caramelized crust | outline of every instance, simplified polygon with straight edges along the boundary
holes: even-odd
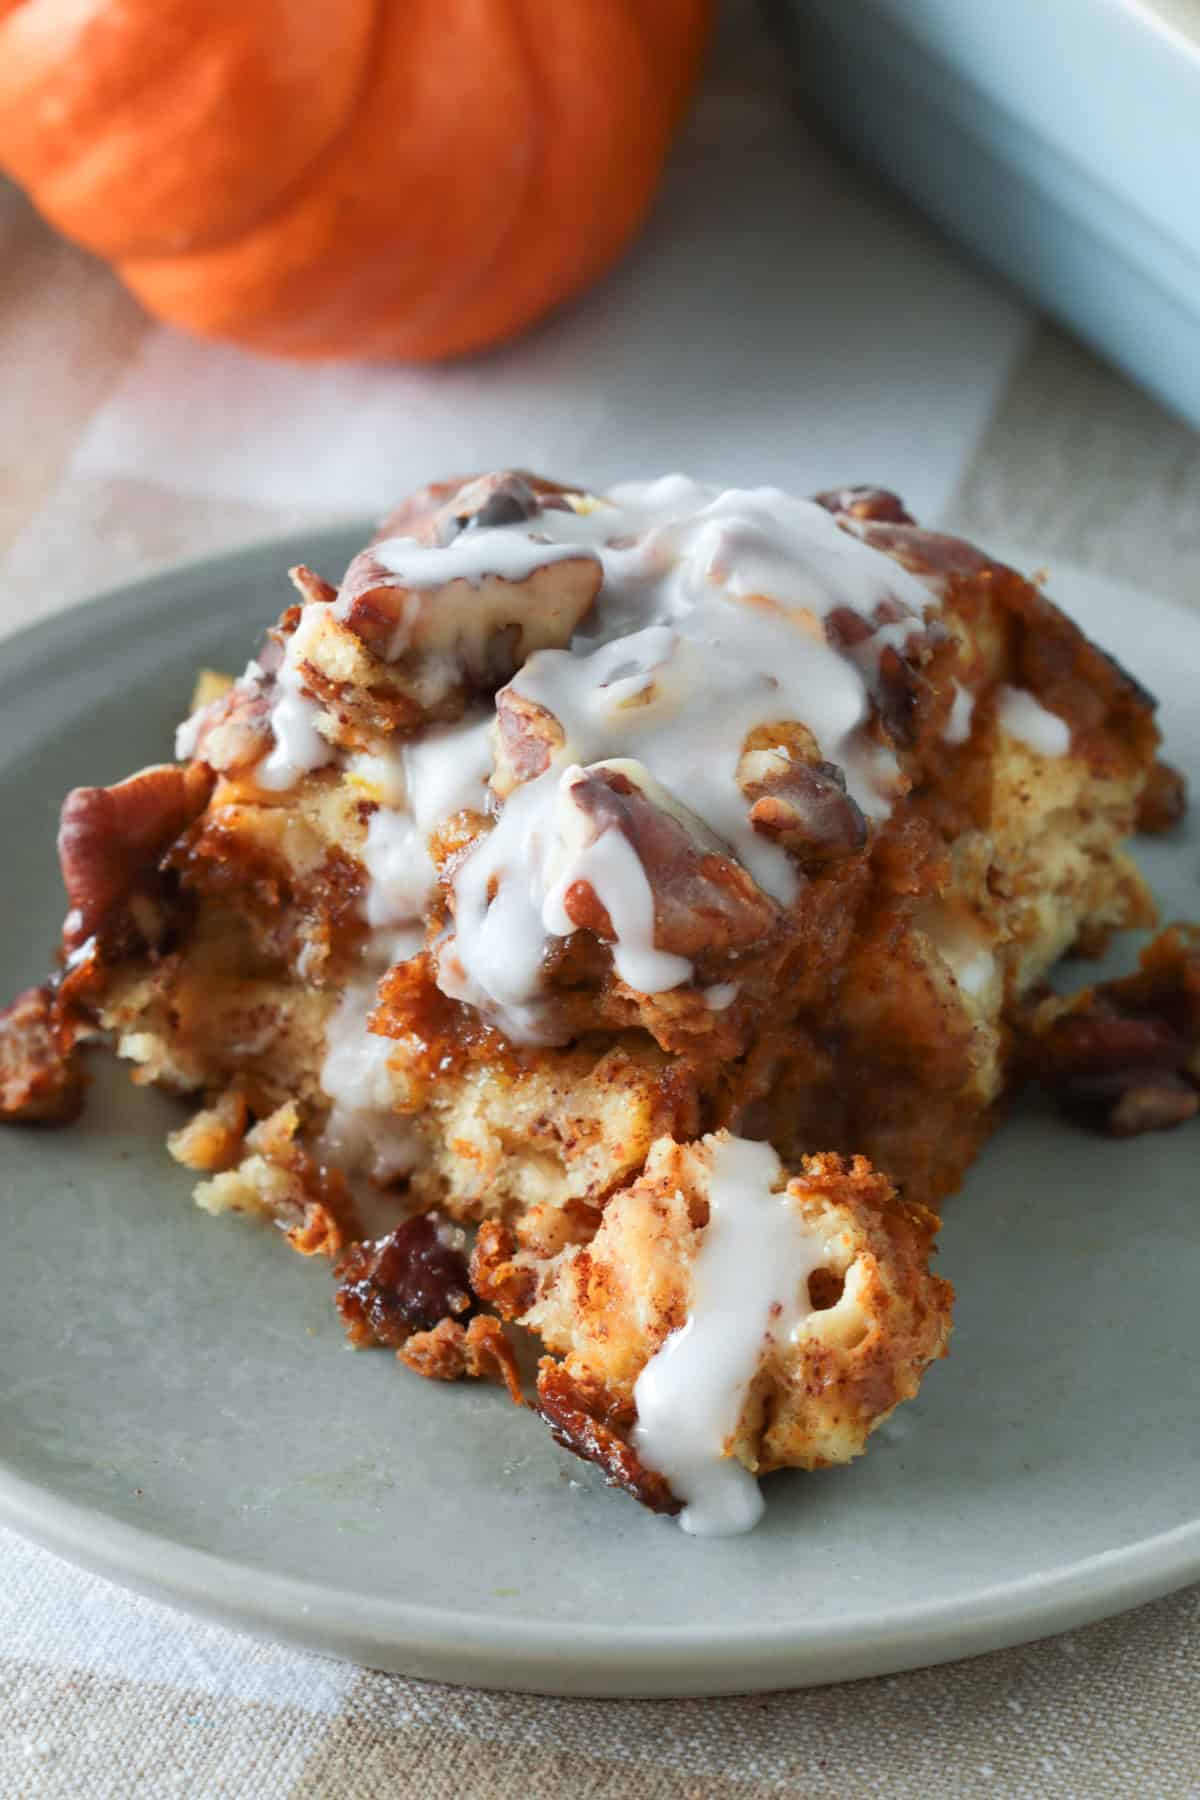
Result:
[[[612,1407],[608,1397],[576,1379],[550,1357],[539,1364],[536,1409],[559,1445],[599,1468],[608,1484],[627,1493],[652,1512],[673,1516],[681,1511],[681,1504],[661,1475],[646,1468],[634,1449],[602,1413]]]

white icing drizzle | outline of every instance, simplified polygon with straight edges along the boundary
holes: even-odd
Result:
[[[432,730],[388,758],[364,758],[360,761],[385,765],[385,783],[377,790],[393,797],[370,818],[363,858],[369,879],[365,908],[367,922],[373,927],[393,927],[421,920],[436,887],[436,871],[427,847],[429,837],[445,819],[464,809],[484,810],[487,798],[486,782],[492,766],[491,715]]]
[[[739,984],[732,982],[724,982],[710,985],[702,991],[705,1004],[711,1011],[723,1011],[733,1004],[739,991]]]
[[[655,951],[650,886],[626,840],[608,830],[581,851],[573,875],[562,867],[562,781],[611,758],[633,758],[747,868],[762,888],[786,905],[797,893],[798,875],[785,851],[753,830],[737,776],[743,745],[754,728],[793,719],[807,725],[823,757],[843,767],[849,791],[869,817],[886,817],[902,785],[894,756],[864,733],[871,714],[868,686],[884,644],[900,645],[922,624],[932,599],[923,584],[876,550],[843,532],[823,508],[770,489],[720,492],[675,476],[658,482],[616,488],[608,504],[543,512],[531,527],[561,545],[590,548],[604,567],[602,591],[569,649],[537,651],[517,673],[510,689],[554,717],[563,733],[546,772],[509,795],[493,832],[465,860],[455,880],[455,931],[439,955],[439,982],[445,992],[474,1004],[518,1040],[548,1041],[538,1002],[542,963],[553,938],[571,928],[560,903],[570,879],[581,879],[584,863],[605,885],[601,899],[618,935],[613,959],[629,985],[655,993],[689,978],[681,960]],[[828,643],[823,622],[839,606],[867,616],[883,601],[899,602],[907,614],[846,651]],[[480,565],[467,533],[441,551],[428,551],[448,581]],[[487,533],[532,544],[529,525]]]
[[[465,860],[454,882],[456,932],[441,945],[437,961],[439,987],[449,996],[473,1005],[496,1021],[513,1041],[531,1043],[553,1042],[553,1033],[548,1031],[538,991],[548,934],[543,923],[545,835],[556,778],[550,772],[515,790],[505,804],[502,821]]]
[[[1028,690],[1005,685],[998,690],[997,720],[1002,730],[1018,739],[1039,755],[1053,757],[1065,755],[1070,749],[1071,737],[1070,728],[1064,720],[1041,704]]]
[[[489,577],[514,582],[524,581],[539,568],[578,555],[578,543],[549,543],[543,533],[543,519],[540,515],[515,530],[511,527],[472,528],[461,532],[446,547],[430,547],[402,535],[383,540],[371,546],[371,554],[398,584],[419,594],[443,585],[450,580],[463,580],[476,586]],[[399,654],[402,644],[393,649],[393,657]]]
[[[632,987],[644,992],[665,992],[691,979],[692,965],[689,960],[654,948],[654,897],[648,878],[634,847],[625,836],[611,826],[582,844],[560,826],[551,844],[543,878],[553,881],[542,903],[542,924],[547,933],[565,938],[576,929],[565,907],[566,896],[575,882],[587,882],[606,911],[614,932],[614,962],[618,975]],[[558,800],[570,807],[570,789],[586,775],[577,764],[565,770],[557,783]]]
[[[977,997],[983,993],[993,978],[996,968],[995,957],[986,948],[978,947],[965,955],[955,950],[944,950],[943,952],[961,990],[970,997]]]
[[[364,912],[374,934],[366,953],[366,965],[377,973],[416,954],[424,945],[423,919],[436,883],[436,872],[427,847],[428,837],[444,819],[465,808],[483,808],[491,763],[491,714],[427,733],[419,742],[402,746],[387,755],[359,755],[347,760],[347,774],[382,802],[369,820],[362,859],[369,878]],[[377,979],[372,975],[349,987],[329,1028],[320,1085],[334,1102],[324,1135],[331,1154],[340,1163],[386,1181],[408,1172],[418,1157],[422,1141],[411,1123],[392,1112],[391,1041],[370,1032],[366,1020],[376,1001]]]
[[[190,762],[195,754],[199,739],[199,735],[207,708],[202,705],[178,725],[175,732],[174,747],[175,759],[179,762]]]
[[[633,1389],[638,1416],[632,1440],[644,1464],[662,1474],[684,1506],[678,1522],[686,1532],[705,1537],[749,1531],[762,1515],[763,1501],[756,1479],[725,1450],[735,1432],[767,1341],[789,1339],[812,1312],[807,1280],[833,1253],[823,1235],[804,1223],[788,1193],[772,1191],[783,1180],[779,1158],[769,1145],[723,1135],[705,1140],[710,1152],[709,1220],[691,1270],[692,1290],[688,1317],[644,1367]]]
[[[954,684],[955,696],[944,732],[945,741],[953,745],[958,745],[966,742],[970,735],[975,702],[975,697],[971,691],[955,680]]]
[[[646,800],[669,811],[704,847],[736,856],[764,891],[786,906],[796,895],[800,878],[786,851],[751,827],[738,773],[746,737],[759,727],[794,721],[808,727],[821,757],[841,767],[849,792],[869,819],[885,818],[905,784],[894,754],[870,736],[870,689],[884,645],[901,649],[937,605],[924,582],[840,526],[824,508],[769,488],[726,491],[674,477],[615,488],[608,501],[582,496],[507,526],[465,530],[442,548],[395,536],[373,547],[373,554],[418,610],[439,587],[525,581],[544,567],[585,554],[600,563],[603,585],[568,647],[530,655],[510,684],[512,694],[550,714],[561,732],[544,773],[510,792],[493,828],[461,862],[453,884],[454,926],[438,951],[438,981],[447,994],[468,1001],[518,1041],[551,1042],[542,996],[544,960],[555,941],[574,929],[563,904],[572,882],[588,881],[614,926],[614,966],[632,988],[658,993],[691,979],[691,966],[656,946],[652,876],[618,827],[572,817],[571,783],[596,766],[622,759],[643,771]],[[368,922],[386,930],[421,917],[433,890],[429,835],[456,809],[480,806],[493,755],[488,714],[428,732],[396,753],[347,759],[347,770],[383,803],[368,828]],[[336,755],[318,727],[323,709],[302,691],[301,662],[323,615],[345,610],[341,601],[309,601],[278,670],[271,721],[275,744],[256,772],[261,786],[284,790]],[[825,622],[836,608],[859,615],[870,627],[860,643],[829,643]],[[445,686],[454,658],[441,651],[423,655],[413,677]],[[882,602],[902,614],[880,625],[872,617]],[[410,626],[405,608],[395,630],[403,640]]]
[[[378,1182],[389,1182],[410,1172],[420,1157],[421,1139],[412,1122],[393,1111],[393,1085],[388,1065],[395,1048],[392,1040],[369,1031],[368,1019],[377,1002],[378,977],[372,973],[347,986],[327,1028],[325,1054],[319,1077],[322,1089],[333,1102],[322,1138],[330,1158],[348,1171],[362,1171]],[[389,964],[405,959],[421,947],[421,933],[407,937],[377,942],[378,961]]]
[[[916,914],[916,922],[949,968],[961,992],[972,999],[982,995],[996,976],[998,967],[995,955],[979,934],[962,915],[939,901],[931,901],[921,907]]]
[[[346,757],[345,770],[347,778],[364,789],[366,796],[389,808],[403,808],[407,799],[407,783],[402,753],[372,753],[356,752]]]
[[[365,901],[365,916],[370,927],[397,927],[420,919],[436,886],[436,871],[417,823],[407,811],[381,807],[370,818],[362,858],[369,880]]]
[[[277,684],[270,718],[274,747],[254,772],[259,787],[275,791],[285,791],[294,786],[301,776],[327,764],[335,757],[335,749],[317,729],[322,708],[302,690],[300,673],[294,661],[286,657],[277,673]],[[289,652],[295,639],[289,641]]]

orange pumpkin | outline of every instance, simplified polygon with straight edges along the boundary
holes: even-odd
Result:
[[[296,357],[379,356],[432,359],[471,351],[511,335],[590,283],[615,259],[643,218],[707,39],[709,0],[0,0],[0,162],[60,230],[113,262],[126,283],[159,317],[263,351]]]

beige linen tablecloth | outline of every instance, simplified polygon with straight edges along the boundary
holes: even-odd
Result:
[[[1076,561],[1196,604],[1200,513],[1198,439],[960,260],[917,221],[811,143],[783,106],[736,62],[706,93],[677,154],[654,226],[627,265],[571,314],[501,356],[442,372],[284,369],[152,328],[104,270],[54,239],[12,192],[0,191],[0,622],[3,632],[176,556],[195,555],[307,521],[383,506],[411,482],[501,461],[543,466],[592,483],[679,466],[725,482],[774,480],[798,490],[868,478],[901,487],[923,517]],[[0,1531],[0,1797],[121,1796],[526,1796],[834,1795],[1187,1795],[1200,1793],[1200,1595],[1194,1590],[1056,1640],[930,1671],[838,1688],[710,1702],[575,1702],[456,1691],[380,1675],[246,1639],[128,1595]]]

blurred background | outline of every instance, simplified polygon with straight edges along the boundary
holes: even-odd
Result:
[[[108,267],[50,229],[15,183],[0,187],[0,590],[7,629],[157,564],[314,521],[379,510],[426,478],[504,463],[527,464],[592,485],[679,468],[726,484],[771,481],[801,492],[846,481],[896,486],[920,516],[1174,594],[1189,595],[1200,536],[1200,454],[1186,413],[1200,358],[1187,359],[1187,307],[1146,311],[1155,296],[1187,297],[1187,253],[1162,210],[1195,212],[1200,104],[1184,119],[1169,110],[1183,90],[1200,96],[1198,43],[1133,0],[1074,0],[998,9],[957,0],[728,0],[707,49],[688,0],[671,0],[668,63],[684,66],[703,51],[703,75],[672,138],[645,225],[587,290],[504,343],[440,364],[351,355],[298,364],[153,321]],[[66,182],[53,130],[38,193],[103,241],[117,208],[105,196],[105,119],[68,94],[81,117]],[[139,139],[124,168],[117,199],[152,191],[172,123],[135,114]],[[1155,116],[1172,137],[1152,172],[1124,151],[1129,96],[1114,87],[1114,72],[1143,95],[1133,137]],[[555,228],[583,246],[605,231],[603,180]],[[0,160],[31,159],[2,124],[16,115],[12,46],[0,64]],[[455,255],[457,221],[423,240],[405,241],[406,269]],[[1119,274],[1130,309],[1124,339],[1094,304]],[[1129,25],[1144,57],[1114,64],[1110,27]],[[205,305],[252,278],[242,268],[206,277]],[[299,281],[268,304],[287,323],[308,304]],[[363,254],[360,238],[333,229],[325,263]],[[631,181],[619,119],[607,155],[619,181]],[[152,269],[155,303],[174,304],[169,262]],[[1099,165],[1116,140],[1122,192]],[[226,315],[232,330],[254,311],[238,293]],[[472,49],[460,39],[447,68],[450,82]],[[1137,216],[1145,235],[1121,245],[1120,230]],[[1181,372],[1178,396],[1164,377],[1163,356]],[[101,192],[77,201],[99,165]],[[1173,0],[1180,22],[1194,20],[1190,0]]]

